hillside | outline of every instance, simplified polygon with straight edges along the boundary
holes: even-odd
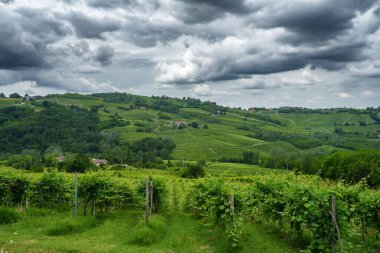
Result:
[[[380,149],[379,131],[380,127],[375,121],[379,109],[356,110],[352,109],[311,110],[291,109],[267,109],[257,108],[253,112],[239,109],[219,106],[211,102],[202,102],[196,99],[186,98],[182,99],[163,97],[146,97],[119,93],[107,93],[105,94],[81,95],[75,94],[51,95],[15,106],[33,108],[35,114],[44,109],[42,102],[47,101],[66,106],[76,106],[80,108],[85,108],[97,115],[99,119],[97,125],[101,132],[119,134],[121,142],[132,142],[148,137],[159,137],[172,139],[176,146],[172,154],[172,159],[183,160],[215,160],[224,157],[238,157],[246,150],[258,151],[263,156],[286,153],[291,154],[299,152],[329,152],[342,149],[356,149],[371,148]],[[0,99],[0,107],[14,106],[17,100],[13,99]],[[172,124],[187,124],[186,128]],[[195,128],[190,125],[194,122],[198,124]]]

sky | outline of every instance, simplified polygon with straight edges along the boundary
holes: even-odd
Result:
[[[380,105],[380,0],[106,0],[0,0],[0,91],[8,95],[15,92],[32,95],[72,92],[83,93],[112,92],[125,92],[142,95],[164,95],[176,97],[194,97],[233,107],[264,107],[297,106],[313,108],[346,107],[361,108]]]

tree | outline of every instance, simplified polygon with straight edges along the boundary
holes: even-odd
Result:
[[[259,162],[259,154],[258,152],[250,151],[244,151],[242,154],[242,163],[249,164],[258,164]]]
[[[0,98],[6,98],[5,94],[4,93],[0,93]]]
[[[195,122],[195,121],[191,123],[191,126],[194,128],[199,128],[199,126],[198,122]]]
[[[13,93],[9,95],[9,98],[22,98],[22,96],[17,93]]]
[[[82,154],[77,154],[74,159],[74,160],[68,162],[66,169],[67,172],[76,172],[83,173],[90,169],[92,166],[91,162],[88,156],[86,156]]]
[[[191,178],[197,178],[204,177],[206,174],[205,168],[206,164],[207,163],[203,160],[201,160],[196,163],[197,164],[189,164],[188,166],[184,171],[182,175],[182,177]]]

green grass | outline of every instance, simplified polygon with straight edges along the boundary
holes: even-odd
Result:
[[[86,226],[87,222],[92,224],[94,217],[78,217],[78,221],[74,221],[71,212],[52,212],[48,215],[38,216],[34,211],[22,213],[23,219],[17,223],[0,226],[0,250],[11,252],[132,252],[181,252],[185,253],[200,252],[228,252],[225,235],[219,226],[205,223],[198,219],[188,215],[177,213],[162,215],[153,215],[148,226],[143,224],[143,213],[138,211],[129,211],[113,213],[100,224],[93,226]],[[300,252],[278,235],[268,233],[255,224],[247,223],[241,247],[240,252],[261,252],[265,253],[288,252]],[[81,231],[64,229],[54,236],[48,235],[52,227],[60,227],[67,222],[74,225],[85,224]]]
[[[282,173],[286,173],[290,172],[285,170],[271,169],[265,168],[255,165],[242,164],[228,163],[214,162],[216,163],[210,163],[207,165],[206,172],[210,175],[214,175],[237,176],[260,175],[264,175],[272,173],[277,174]]]
[[[70,217],[65,219],[57,221],[57,222],[52,224],[51,228],[48,229],[46,234],[50,236],[59,236],[73,234],[77,234],[83,232],[100,224],[100,220],[96,219],[93,217],[77,217],[76,219],[72,217]]]
[[[16,210],[12,208],[0,207],[0,225],[3,224],[8,224],[18,222],[20,219],[20,215]]]
[[[0,108],[3,107],[4,107],[11,105],[15,105],[18,101],[19,103],[20,99],[6,98],[0,98]]]

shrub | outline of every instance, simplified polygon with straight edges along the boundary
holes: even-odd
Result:
[[[199,161],[195,164],[189,164],[187,168],[183,171],[182,176],[182,177],[191,178],[198,178],[203,177],[206,175],[205,166],[206,165],[205,161]]]
[[[14,209],[8,208],[0,207],[0,224],[8,224],[17,222],[20,220],[20,216],[18,212]]]
[[[56,236],[81,233],[85,231],[96,226],[99,222],[99,220],[98,220],[93,217],[85,217],[87,218],[81,217],[76,219],[70,218],[60,221],[56,224],[54,224],[54,226],[47,230],[47,235],[52,236]]]
[[[31,200],[37,203],[39,207],[51,207],[49,208],[55,207],[61,205],[61,206],[65,205],[68,201],[68,196],[67,196],[70,192],[69,185],[63,175],[53,172],[48,172],[43,174],[39,182],[35,186],[34,193],[32,196]]]
[[[29,187],[29,181],[24,176],[19,173],[15,171],[7,170],[2,170],[0,173],[0,205],[8,205],[13,206],[22,203],[25,198],[27,191]]]

